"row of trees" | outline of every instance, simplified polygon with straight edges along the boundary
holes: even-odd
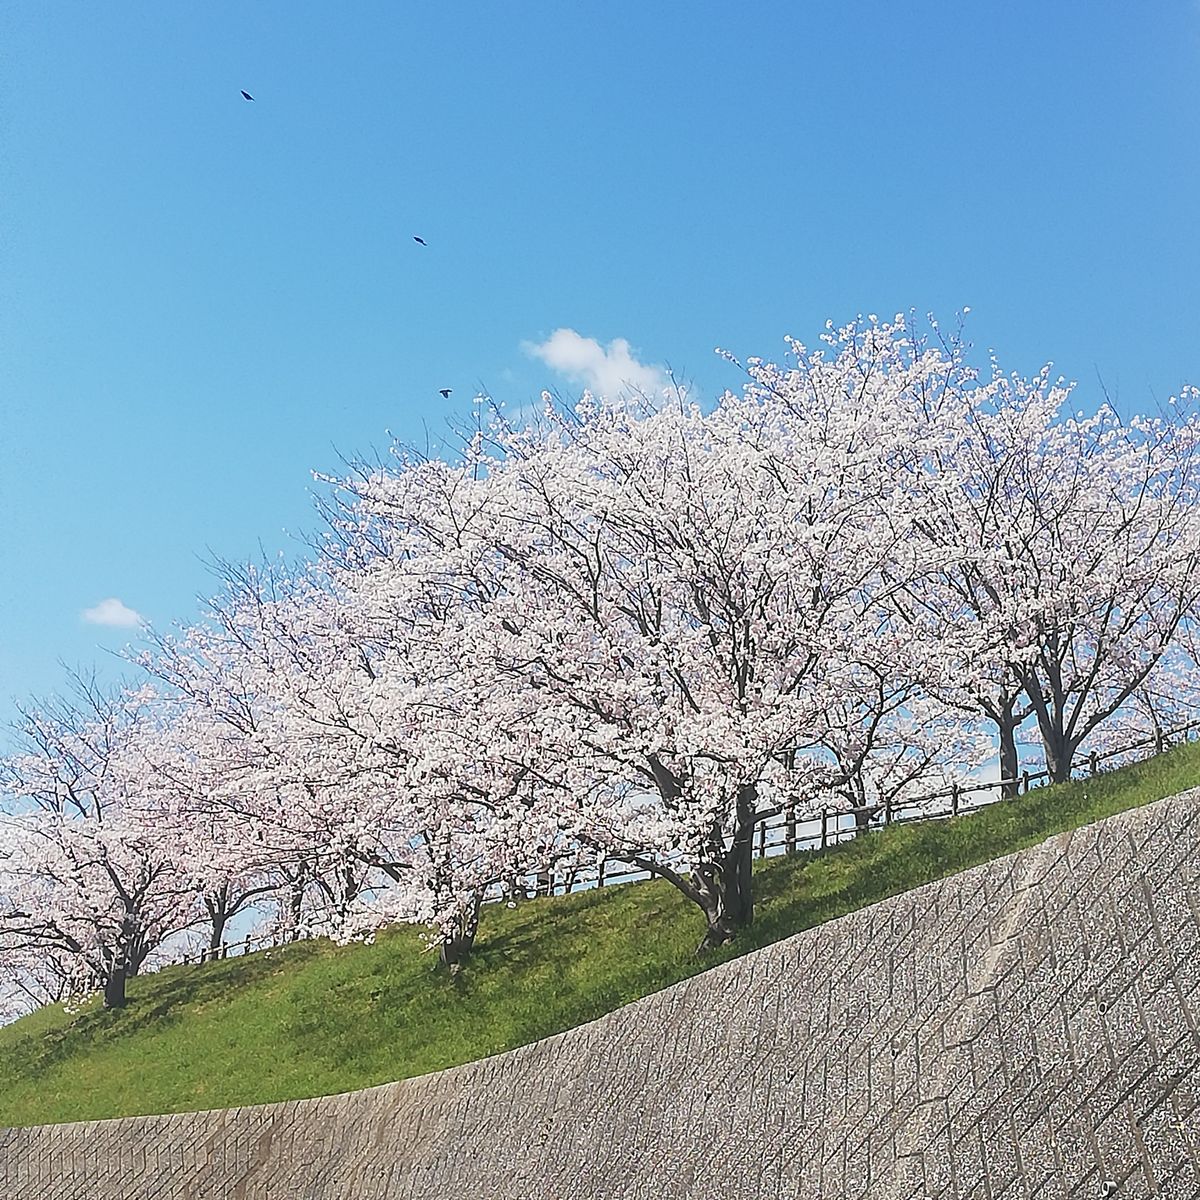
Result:
[[[766,815],[842,805],[868,825],[872,812],[971,775],[998,752],[1002,778],[1016,777],[1021,742],[1036,747],[1053,779],[1066,779],[1080,753],[1194,714],[1200,542],[1200,426],[1190,392],[1156,417],[1123,421],[1107,403],[1091,416],[1070,411],[1070,388],[1048,377],[973,373],[958,343],[916,338],[901,319],[829,329],[815,351],[793,342],[788,366],[749,360],[746,387],[704,411],[681,395],[555,408],[524,429],[497,419],[475,426],[449,462],[398,450],[387,465],[358,464],[329,483],[325,536],[303,567],[229,567],[203,622],[148,638],[134,658],[148,683],[110,695],[83,684],[76,702],[28,708],[22,749],[2,766],[8,814],[0,823],[0,961],[35,1000],[99,984],[109,1005],[122,1004],[125,980],[175,933],[204,926],[215,945],[238,913],[267,905],[281,927],[359,938],[397,920],[426,923],[445,963],[470,951],[484,894],[519,877],[619,858],[670,881],[704,916],[701,950],[727,942],[753,921],[752,830]]]

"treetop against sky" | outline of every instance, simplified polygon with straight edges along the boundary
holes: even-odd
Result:
[[[0,758],[0,963],[25,987],[14,1003],[103,989],[110,1008],[124,1004],[126,981],[190,930],[218,948],[233,920],[257,912],[282,936],[368,937],[399,920],[423,923],[448,968],[471,954],[483,900],[499,891],[515,903],[521,878],[586,873],[613,859],[666,878],[705,918],[699,953],[737,939],[754,923],[754,831],[776,815],[801,824],[829,810],[852,815],[856,830],[967,783],[998,747],[1004,794],[1015,795],[1022,739],[1061,783],[1089,756],[1175,731],[1199,712],[1195,632],[1200,605],[1200,392],[1189,388],[1154,418],[1070,414],[1071,389],[1049,376],[974,372],[953,337],[915,338],[902,319],[860,321],[827,332],[813,349],[794,342],[786,366],[747,360],[747,386],[703,409],[678,392],[643,400],[585,400],[517,426],[496,415],[462,432],[457,455],[425,457],[399,446],[389,462],[353,461],[327,483],[326,533],[308,564],[229,564],[203,623],[147,633],[142,686],[117,693],[77,678],[75,700],[22,707],[22,752]]]
[[[194,596],[214,587],[203,560],[299,548],[295,535],[314,527],[311,474],[391,438],[438,448],[447,418],[466,419],[480,390],[513,411],[535,404],[541,390],[654,388],[672,371],[707,405],[743,377],[712,348],[779,358],[785,333],[812,343],[828,317],[934,311],[946,323],[970,305],[966,336],[1027,374],[1052,359],[1090,412],[1108,395],[1119,412],[1149,411],[1195,377],[1200,10],[1192,0],[1157,0],[1151,5],[1018,3],[984,9],[943,3],[802,6],[768,3],[356,5],[348,10],[306,3],[178,7],[6,6],[1,14],[0,505],[10,566],[0,584],[0,702],[62,686],[60,661],[103,664],[146,617],[160,627],[195,616]]]

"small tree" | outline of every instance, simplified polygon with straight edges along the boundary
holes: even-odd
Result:
[[[187,890],[166,847],[152,829],[140,824],[132,801],[143,781],[125,751],[144,714],[140,698],[126,694],[107,695],[79,680],[77,703],[57,702],[24,712],[20,728],[27,748],[0,763],[0,778],[11,810],[1,818],[5,848],[0,865],[0,952],[38,954],[45,962],[70,963],[72,980],[93,982],[102,989],[105,1007],[123,1007],[127,979],[137,974],[148,954],[172,934],[186,928],[195,918]]]

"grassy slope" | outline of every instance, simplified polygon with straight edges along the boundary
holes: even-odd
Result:
[[[758,863],[758,915],[752,933],[736,946],[698,962],[691,952],[701,932],[698,915],[669,886],[657,881],[486,910],[472,963],[453,979],[434,973],[413,929],[389,930],[372,946],[338,947],[319,941],[200,967],[175,967],[132,983],[130,1008],[115,1014],[92,1005],[71,1017],[58,1008],[46,1008],[0,1031],[0,1126],[248,1104],[348,1090],[450,1066],[522,1044],[584,1022],[725,959],[940,877],[1036,843],[1053,834],[1200,784],[1200,744],[1090,781],[1047,789],[949,821],[899,825],[826,852]]]

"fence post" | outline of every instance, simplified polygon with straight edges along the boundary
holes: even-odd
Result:
[[[789,805],[786,811],[785,846],[785,853],[790,855],[795,853],[796,845],[796,818],[794,805]]]
[[[1090,775],[1094,777],[1098,772],[1098,757],[1097,752],[1093,750],[1090,754],[1089,759],[1089,763]]]
[[[1028,792],[1030,785],[1030,774],[1028,770],[1022,771],[1021,784],[1021,790],[1026,793]]]
[[[893,815],[892,798],[889,796],[885,802],[884,809],[884,825],[889,827],[893,820]]]
[[[244,943],[243,955],[250,953],[251,941],[251,937],[250,933],[247,933]]]
[[[823,808],[821,812],[821,850],[826,849],[828,844],[828,808]]]
[[[759,853],[759,858],[764,858],[766,855],[767,822],[764,820],[759,823],[758,829]]]
[[[958,816],[960,807],[960,786],[956,781],[952,786],[952,791],[951,795],[952,801],[952,816]]]
[[[597,887],[601,887],[605,886],[606,858],[602,857],[599,862],[597,873]]]
[[[1158,727],[1155,732],[1155,753],[1160,755],[1163,751],[1165,741],[1162,729]]]

